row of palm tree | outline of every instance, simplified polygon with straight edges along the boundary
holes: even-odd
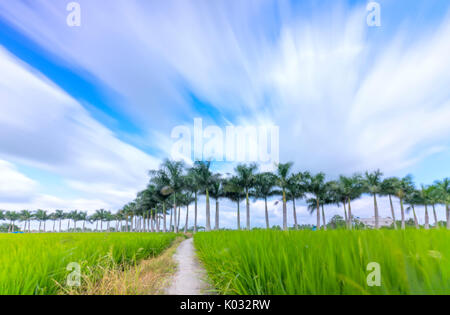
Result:
[[[405,213],[413,212],[415,226],[419,228],[416,210],[416,206],[425,206],[425,228],[430,229],[429,208],[432,207],[435,227],[439,227],[436,209],[436,205],[445,205],[446,225],[450,228],[449,212],[450,192],[450,179],[445,179],[429,186],[416,189],[411,176],[400,178],[395,177],[383,178],[383,174],[378,170],[350,176],[340,176],[335,180],[327,181],[324,173],[313,174],[309,172],[293,172],[293,163],[281,163],[277,165],[275,172],[258,172],[257,164],[240,164],[234,170],[234,174],[224,174],[214,173],[211,169],[211,161],[196,161],[192,167],[188,167],[181,161],[165,160],[158,170],[149,171],[150,181],[146,189],[138,194],[136,199],[121,210],[127,216],[140,218],[138,222],[144,222],[150,231],[180,231],[181,208],[187,209],[183,231],[187,231],[189,219],[189,206],[194,204],[194,221],[193,230],[197,233],[198,196],[203,195],[206,201],[205,210],[205,231],[220,229],[220,217],[219,204],[221,199],[227,199],[236,203],[236,210],[237,229],[241,229],[241,202],[245,201],[245,215],[246,229],[250,229],[250,199],[264,201],[266,228],[270,228],[268,204],[269,198],[277,198],[275,205],[282,201],[283,217],[283,229],[288,230],[287,214],[288,202],[292,202],[293,227],[299,229],[299,224],[296,211],[296,200],[305,200],[311,214],[316,213],[316,229],[327,228],[325,206],[334,205],[343,206],[344,216],[347,228],[351,229],[355,221],[351,205],[353,201],[366,194],[373,196],[375,228],[380,228],[379,217],[378,196],[388,196],[390,203],[390,209],[395,229],[398,229],[393,198],[398,199],[401,213],[401,229],[405,228]],[[215,203],[214,226],[211,225],[211,198]],[[169,227],[167,227],[167,216],[169,216]]]
[[[112,213],[103,209],[96,210],[94,214],[90,215],[86,212],[77,210],[66,212],[62,210],[58,210],[51,212],[40,209],[35,211],[24,210],[20,211],[10,211],[0,210],[0,221],[8,221],[8,232],[15,232],[16,222],[22,222],[23,226],[22,231],[27,232],[31,232],[31,221],[38,221],[38,232],[47,232],[46,224],[49,220],[53,223],[52,232],[59,232],[63,231],[62,221],[67,221],[66,232],[71,230],[75,231],[80,230],[84,232],[86,231],[86,223],[95,223],[95,231],[103,231],[103,223],[106,222],[106,230],[110,231],[110,223],[115,220],[116,226],[115,230],[123,229],[122,224],[125,217],[124,217],[122,212]],[[82,221],[82,226],[77,230],[77,224]]]
[[[298,230],[299,226],[296,209],[296,201],[303,200],[311,214],[316,213],[316,229],[327,229],[325,206],[342,205],[347,228],[351,230],[356,220],[352,213],[352,202],[364,195],[372,195],[375,221],[375,228],[380,228],[379,219],[378,197],[385,196],[389,198],[391,215],[394,221],[393,228],[398,229],[394,199],[398,200],[401,217],[400,228],[405,229],[405,213],[412,212],[416,228],[420,228],[416,211],[417,206],[423,206],[425,213],[425,228],[430,229],[429,209],[432,209],[435,228],[439,227],[436,205],[445,205],[446,225],[450,230],[450,179],[436,181],[433,185],[416,188],[410,175],[403,178],[391,177],[383,179],[383,175],[379,170],[350,176],[340,176],[336,179],[327,181],[324,173],[294,172],[292,162],[277,164],[275,172],[258,172],[257,164],[240,164],[234,170],[234,174],[221,174],[213,172],[209,161],[197,161],[190,168],[180,161],[173,161],[166,159],[158,169],[149,171],[150,179],[146,189],[138,193],[135,200],[127,204],[115,214],[102,209],[98,210],[90,217],[86,212],[78,211],[66,212],[59,210],[49,214],[41,209],[34,212],[25,210],[18,212],[0,210],[0,220],[9,220],[9,231],[13,231],[15,222],[19,221],[24,223],[24,231],[31,231],[30,222],[36,219],[39,223],[39,231],[46,229],[45,225],[48,220],[53,221],[53,232],[58,222],[60,232],[62,220],[67,220],[67,231],[73,221],[73,229],[77,230],[77,222],[84,222],[81,231],[85,231],[85,222],[96,223],[95,231],[103,231],[103,222],[109,232],[111,222],[115,221],[115,231],[156,232],[179,231],[181,222],[181,208],[185,209],[184,232],[187,232],[189,220],[189,207],[194,204],[194,218],[193,231],[198,232],[198,197],[205,196],[205,212],[206,217],[205,230],[220,229],[220,214],[219,205],[222,198],[236,203],[236,215],[237,229],[241,229],[241,202],[245,201],[245,214],[246,230],[251,228],[250,201],[263,200],[265,207],[265,218],[266,228],[270,228],[269,215],[269,200],[275,198],[274,206],[282,201],[283,229],[288,230],[287,214],[288,203],[292,203],[293,227]],[[215,203],[214,226],[211,225],[211,198]]]

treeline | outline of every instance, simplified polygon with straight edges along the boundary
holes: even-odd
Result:
[[[101,208],[89,217],[87,212],[79,211],[65,212],[57,209],[53,214],[43,210],[33,212],[26,210],[18,212],[0,210],[0,220],[9,220],[9,232],[14,231],[14,223],[19,221],[24,223],[23,231],[30,231],[30,223],[33,219],[39,222],[39,231],[44,230],[47,221],[53,221],[52,231],[61,231],[61,220],[68,220],[67,231],[72,221],[74,230],[77,230],[77,222],[82,222],[81,230],[85,231],[85,222],[96,223],[95,231],[103,231],[104,222],[108,231],[112,229],[109,223],[114,222],[115,226],[114,231],[164,232],[180,230],[180,222],[184,220],[184,232],[188,232],[189,210],[193,205],[194,214],[193,232],[198,232],[198,197],[202,195],[206,197],[205,213],[206,221],[204,230],[220,229],[220,199],[228,199],[236,204],[236,228],[241,230],[241,202],[245,202],[245,228],[250,230],[251,222],[250,200],[265,200],[265,227],[270,228],[268,204],[268,199],[275,196],[279,199],[274,204],[282,202],[283,214],[282,229],[288,230],[287,214],[289,202],[292,213],[294,229],[300,229],[296,209],[296,201],[303,200],[307,203],[309,212],[316,215],[316,229],[327,229],[326,207],[332,205],[342,206],[346,228],[353,229],[357,221],[352,214],[352,202],[364,195],[372,196],[375,221],[375,228],[380,228],[377,197],[386,195],[389,199],[391,216],[394,222],[393,229],[406,228],[405,212],[412,212],[415,228],[420,227],[416,211],[416,206],[424,206],[424,229],[430,229],[430,212],[435,228],[440,227],[436,205],[444,205],[446,226],[450,230],[450,178],[437,181],[432,185],[416,188],[411,176],[400,178],[394,177],[384,178],[380,170],[349,176],[341,176],[337,179],[327,181],[325,173],[293,172],[293,163],[279,163],[274,172],[258,172],[257,164],[241,164],[236,167],[233,174],[224,174],[214,173],[211,169],[211,162],[203,161],[195,162],[192,167],[187,167],[182,161],[173,161],[166,159],[158,169],[149,171],[150,179],[146,189],[138,193],[136,198],[114,214]],[[211,198],[214,206],[214,225],[211,224]],[[186,209],[184,218],[181,218],[181,207]],[[399,207],[400,213],[400,225],[396,219]]]

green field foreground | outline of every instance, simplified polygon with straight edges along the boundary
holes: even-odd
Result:
[[[65,270],[70,262],[80,263],[82,276],[87,274],[95,276],[96,267],[114,266],[133,263],[141,259],[158,255],[171,244],[177,235],[172,233],[64,233],[44,234],[0,234],[0,294],[59,294],[61,288],[58,284],[65,285],[67,276],[71,271]],[[101,272],[97,276],[101,276]]]
[[[349,231],[345,230],[325,231],[258,231],[224,231],[196,234],[194,240],[199,257],[204,264],[212,281],[220,294],[247,294],[251,295],[270,294],[280,295],[285,294],[450,294],[450,230],[408,230],[404,231],[380,230]],[[379,263],[382,286],[368,286],[367,279],[373,269],[367,270],[367,265],[372,262]]]

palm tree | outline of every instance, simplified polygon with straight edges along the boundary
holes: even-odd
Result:
[[[365,179],[364,183],[365,185],[366,191],[372,195],[374,200],[374,209],[375,225],[375,229],[379,229],[379,213],[376,195],[381,191],[381,178],[383,174],[379,169],[371,173],[367,172],[365,174]]]
[[[254,163],[248,165],[242,164],[238,165],[235,169],[238,179],[239,177],[239,182],[245,192],[246,202],[246,224],[247,230],[250,230],[250,211],[249,194],[249,190],[253,187],[255,178],[255,174],[258,168],[258,166]]]
[[[344,197],[344,211],[345,211],[346,202],[348,206],[348,217],[347,226],[350,230],[353,225],[353,219],[351,205],[351,201],[360,198],[363,192],[363,183],[362,176],[358,174],[355,174],[350,177],[346,177],[341,175],[339,178],[339,182],[341,187],[341,192]]]
[[[223,197],[224,195],[223,186],[223,182],[221,178],[220,179],[221,174],[215,174],[214,176],[214,180],[210,188],[210,196],[214,199],[215,199],[216,208],[215,217],[215,224],[214,228],[215,230],[219,230],[219,199]]]
[[[199,172],[198,168],[194,166],[194,167],[190,168],[185,178],[185,188],[186,190],[194,195],[194,233],[198,232],[197,231],[197,227],[198,209],[197,205],[198,203],[198,194],[201,188],[198,180]]]
[[[5,218],[10,221],[9,228],[8,227],[8,232],[15,232],[15,222],[19,220],[20,220],[20,214],[16,212],[12,211],[7,211],[5,214]]]
[[[436,182],[435,184],[440,197],[440,202],[445,205],[446,217],[446,221],[447,229],[450,229],[450,206],[449,208],[450,200],[450,178],[446,178],[441,181]]]
[[[273,173],[266,172],[255,175],[254,189],[253,193],[256,199],[260,198],[264,199],[265,205],[265,216],[266,228],[268,229],[270,228],[267,202],[267,198],[274,195],[276,192],[275,190],[277,177]]]
[[[88,213],[86,212],[80,211],[78,214],[78,218],[77,218],[78,220],[83,222],[83,224],[82,231],[85,232],[85,224],[88,219]]]
[[[287,180],[287,187],[286,185],[287,191],[288,199],[292,199],[293,207],[294,229],[298,229],[297,215],[296,210],[296,205],[295,200],[300,198],[301,199],[305,197],[305,193],[307,188],[306,186],[306,182],[311,175],[307,172],[303,173],[292,174]]]
[[[381,184],[380,193],[381,196],[388,196],[389,198],[392,217],[393,221],[394,229],[395,229],[399,228],[397,226],[394,208],[392,198],[392,196],[396,194],[396,187],[398,187],[400,181],[401,180],[396,177],[391,177],[383,180]]]
[[[30,222],[33,217],[33,213],[32,215],[31,211],[26,210],[22,210],[20,213],[20,219],[24,222],[24,226],[23,231],[26,232],[27,226],[27,222],[28,224],[28,230],[29,234],[31,232],[30,223]]]
[[[215,181],[216,177],[210,170],[211,162],[209,161],[196,161],[194,166],[196,169],[196,176],[198,187],[200,188],[200,192],[206,196],[206,225],[205,230],[210,232],[211,228],[210,213],[210,208],[209,191],[212,184]]]
[[[409,204],[410,205],[406,210],[408,213],[411,209],[413,212],[414,222],[416,229],[419,229],[419,224],[416,213],[415,209],[415,205],[421,204],[421,199],[420,192],[416,190],[415,190],[408,194],[405,199],[405,203]]]
[[[240,230],[240,202],[243,197],[244,199],[244,191],[241,185],[240,186],[240,181],[238,177],[234,176],[230,178],[225,180],[224,185],[224,191],[225,197],[232,201],[236,202],[237,206],[237,229]]]
[[[286,195],[289,183],[288,180],[290,171],[293,165],[292,161],[287,163],[279,163],[277,166],[276,175],[277,173],[277,186],[281,188],[282,201],[283,205],[283,229],[287,231],[287,199]]]
[[[155,176],[166,181],[166,192],[173,194],[173,198],[174,222],[175,232],[178,233],[178,226],[176,223],[177,214],[176,216],[177,204],[177,194],[181,193],[183,187],[184,179],[183,181],[184,163],[181,161],[171,161],[167,158],[162,164],[158,171],[150,171],[150,175]]]
[[[313,195],[316,205],[316,209],[315,207],[317,218],[317,230],[321,229],[320,228],[320,205],[326,190],[325,181],[325,174],[323,173],[319,173],[313,176],[309,176],[307,179],[307,191]]]
[[[38,231],[40,234],[41,230],[41,223],[44,222],[44,233],[45,231],[45,223],[47,219],[48,221],[48,216],[46,211],[39,209],[35,212],[34,216],[39,222],[39,226]]]
[[[56,210],[53,215],[55,219],[55,220],[59,220],[59,233],[61,233],[61,223],[64,218],[65,218],[65,214],[64,211],[60,210]]]
[[[440,200],[439,191],[435,185],[432,185],[427,188],[429,197],[430,204],[432,205],[434,221],[435,221],[435,228],[440,228],[435,207],[436,204],[439,204]]]
[[[412,177],[408,174],[407,176],[401,179],[397,184],[395,191],[396,191],[395,195],[399,198],[400,202],[401,210],[401,228],[405,230],[405,214],[403,202],[407,196],[411,194],[414,190],[414,185],[412,181]]]
[[[78,216],[78,211],[76,210],[69,212],[69,216],[68,218],[69,220],[72,219],[74,223],[74,231],[76,232]]]
[[[427,188],[424,187],[424,185],[421,185],[421,190],[418,191],[419,198],[420,200],[420,204],[424,206],[425,210],[425,229],[429,229],[429,222],[428,205],[431,199],[430,192]]]

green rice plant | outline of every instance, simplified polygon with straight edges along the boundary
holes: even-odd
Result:
[[[0,294],[58,294],[66,283],[66,279],[71,271],[66,269],[69,264],[73,262],[80,264],[82,276],[87,273],[93,277],[101,277],[101,274],[95,274],[96,267],[100,270],[105,267],[136,263],[141,259],[158,255],[171,244],[177,235],[172,233],[63,233],[49,234],[0,234]]]
[[[220,294],[246,294],[250,295],[273,294],[277,295],[294,294],[450,294],[450,230],[407,230],[403,231],[379,230],[350,231],[346,230],[322,231],[292,231],[257,230],[253,231],[223,231],[195,234],[194,243],[200,259],[204,264],[212,282]],[[371,278],[373,269],[368,268],[370,262],[378,263],[381,279],[380,287],[366,280]]]

